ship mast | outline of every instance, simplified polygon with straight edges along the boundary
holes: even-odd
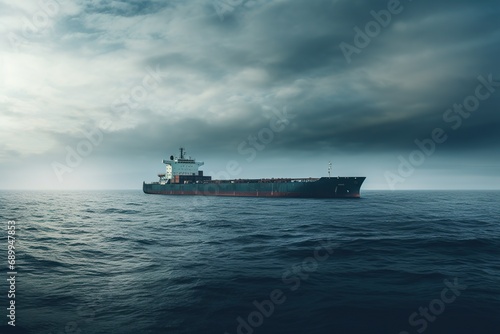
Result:
[[[184,159],[184,157],[185,149],[182,147],[180,147],[180,159]]]
[[[329,162],[328,167],[328,176],[330,179],[331,175],[331,169],[332,165],[330,160]]]

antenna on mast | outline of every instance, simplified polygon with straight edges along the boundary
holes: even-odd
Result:
[[[328,176],[330,179],[331,175],[331,169],[332,165],[330,160],[329,162],[328,167]]]

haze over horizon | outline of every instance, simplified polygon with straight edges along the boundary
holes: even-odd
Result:
[[[157,181],[156,174],[165,170],[161,160],[177,154],[180,146],[187,148],[187,154],[205,162],[205,175],[236,178],[309,177],[327,176],[328,162],[332,163],[332,176],[367,176],[363,189],[500,189],[500,76],[497,57],[500,53],[499,1],[378,1],[316,0],[308,2],[287,0],[191,1],[31,1],[19,3],[0,2],[0,189],[141,189],[143,181]]]

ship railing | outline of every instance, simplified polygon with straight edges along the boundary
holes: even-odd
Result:
[[[319,180],[319,178],[266,178],[262,179],[242,179],[220,180],[211,180],[201,181],[198,183],[211,184],[217,184],[240,183],[269,183],[292,182],[315,182]]]

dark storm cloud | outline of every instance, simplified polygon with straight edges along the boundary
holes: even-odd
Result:
[[[173,2],[157,1],[149,1],[140,0],[128,1],[102,1],[98,2],[94,1],[88,2],[82,2],[86,12],[89,13],[96,13],[108,14],[114,16],[123,16],[127,17],[130,16],[145,15],[154,13],[168,6]]]
[[[374,149],[385,150],[410,147],[414,139],[429,135],[434,128],[448,126],[442,119],[445,110],[474,92],[478,75],[496,74],[495,57],[499,28],[495,18],[498,13],[498,6],[494,1],[478,3],[461,2],[431,3],[427,2],[401,3],[404,8],[379,35],[348,64],[338,45],[343,42],[353,44],[355,25],[362,28],[371,20],[370,11],[387,9],[387,1],[345,2],[317,1],[311,2],[271,2],[255,10],[237,9],[232,17],[221,22],[217,17],[194,22],[185,33],[190,52],[169,52],[167,46],[164,54],[147,60],[150,64],[159,63],[167,70],[171,68],[181,68],[193,72],[210,81],[210,86],[216,86],[223,80],[245,67],[251,66],[262,70],[268,75],[253,92],[261,97],[261,102],[278,106],[286,106],[296,114],[294,132],[274,143],[277,149],[302,147],[306,149],[319,144],[370,151]],[[155,126],[165,129],[186,128],[192,135],[185,138],[194,145],[212,140],[216,144],[237,142],[241,134],[262,128],[266,123],[265,119],[255,122],[252,130],[237,117],[234,124],[211,124],[204,122],[157,120]],[[500,99],[494,95],[470,119],[464,120],[463,131],[457,131],[450,146],[495,145],[496,132],[490,125],[498,121],[499,115],[494,111]],[[293,85],[296,80],[306,80],[307,84],[295,96],[280,96],[277,92]],[[249,106],[256,118],[261,118],[261,107],[255,103]],[[246,95],[248,87],[229,87]],[[197,108],[197,114],[203,115],[208,105]],[[165,131],[171,134],[170,140],[175,140],[178,131]],[[136,129],[144,132],[144,126]]]

